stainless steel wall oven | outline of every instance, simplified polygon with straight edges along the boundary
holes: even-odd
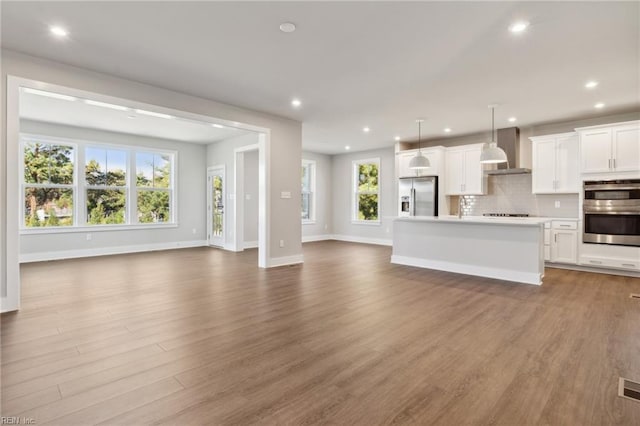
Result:
[[[589,181],[584,181],[584,197],[583,210],[584,216],[583,227],[583,242],[587,243],[640,246],[640,179],[629,180]]]

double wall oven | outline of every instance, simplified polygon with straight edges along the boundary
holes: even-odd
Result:
[[[640,179],[627,180],[593,181],[584,181],[584,196],[583,209],[584,217],[583,242],[588,243],[634,246],[640,246]]]

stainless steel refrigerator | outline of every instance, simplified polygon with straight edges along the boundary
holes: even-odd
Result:
[[[426,176],[422,177],[399,178],[399,216],[438,216],[438,176]]]

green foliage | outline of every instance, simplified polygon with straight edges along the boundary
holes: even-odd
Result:
[[[24,149],[24,177],[25,183],[42,184],[56,184],[69,185],[73,184],[73,148],[69,146],[37,143],[27,143]],[[29,227],[50,226],[68,226],[73,224],[72,212],[73,194],[71,189],[55,187],[26,187],[25,192],[25,225]]]
[[[125,223],[125,210],[126,196],[124,190],[106,189],[87,189],[87,218],[88,224],[94,225],[107,224],[121,224]]]
[[[138,211],[138,219],[140,223],[160,223],[170,221],[170,209],[169,192],[162,190],[139,190],[137,203]]]
[[[358,205],[358,220],[378,220],[378,194],[359,194]]]
[[[370,163],[366,164],[358,164],[358,220],[378,220],[378,178],[379,174],[378,165],[374,163]]]

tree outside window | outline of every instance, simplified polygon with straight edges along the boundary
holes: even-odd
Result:
[[[73,203],[74,195],[74,147],[70,145],[49,143],[42,143],[36,140],[25,142],[23,146],[24,171],[23,180],[24,208],[24,226],[29,228],[36,227],[53,227],[72,226],[74,220],[73,215],[74,207]]]
[[[87,147],[85,151],[85,173],[86,195],[87,225],[123,224],[127,222],[126,221],[127,173],[126,175],[127,155],[126,151],[94,147]]]
[[[371,160],[363,160],[354,162],[354,177],[353,181],[354,189],[354,221],[362,221],[379,222],[379,159],[373,159]]]
[[[172,160],[171,155],[155,153],[145,153],[141,152],[136,154],[136,175],[137,197],[137,217],[139,223],[161,223],[171,221],[171,189],[172,185],[171,178],[171,172]]]

